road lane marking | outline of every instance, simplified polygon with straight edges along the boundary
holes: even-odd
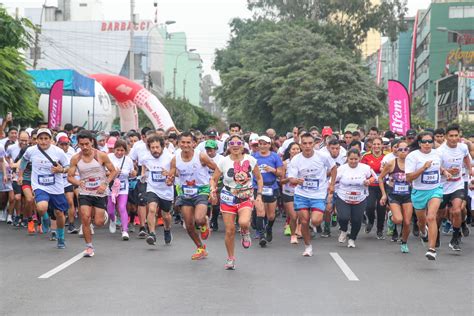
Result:
[[[330,254],[331,256],[337,264],[344,274],[345,274],[349,281],[359,281],[359,280],[352,270],[350,268],[341,257],[338,253],[331,252]]]
[[[72,258],[53,269],[45,273],[38,277],[40,279],[47,279],[61,271],[68,267],[79,260],[83,258],[83,251]]]

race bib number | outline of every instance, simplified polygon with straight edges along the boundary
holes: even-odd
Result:
[[[302,185],[304,188],[314,190],[319,189],[319,180],[317,179],[305,179],[303,185]]]
[[[394,189],[393,193],[398,194],[408,194],[410,192],[409,187],[409,185],[405,183],[395,183],[394,185]]]
[[[286,187],[283,188],[283,193],[286,195],[290,196],[294,196],[294,190],[292,190]]]
[[[183,186],[183,192],[186,197],[195,197],[198,193],[198,188],[196,187]]]
[[[89,190],[94,190],[99,188],[100,184],[100,179],[91,178],[86,181],[85,182],[85,188]]]
[[[273,196],[273,188],[269,187],[263,187],[262,194],[262,195],[267,196]]]
[[[439,175],[438,171],[426,171],[422,173],[421,183],[426,184],[435,184],[439,183]]]
[[[359,192],[346,192],[346,203],[351,203],[358,202],[360,201],[361,193]]]
[[[50,186],[55,184],[55,178],[54,174],[50,174],[48,175],[38,175],[38,183],[41,185],[46,186]]]
[[[161,171],[151,171],[151,178],[153,182],[164,182],[165,180],[165,175],[164,177]]]
[[[126,180],[121,180],[120,183],[120,191],[125,190],[126,188]]]
[[[225,190],[222,190],[220,196],[222,204],[223,203],[227,205],[231,206],[235,205],[235,197],[229,192]]]

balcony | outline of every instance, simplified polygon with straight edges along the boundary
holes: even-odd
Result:
[[[427,49],[428,50],[424,50],[416,59],[416,68],[418,68],[426,59],[429,55],[429,50]]]
[[[424,72],[426,73],[423,73],[419,76],[416,78],[415,85],[415,89],[419,89],[429,78],[429,72]]]

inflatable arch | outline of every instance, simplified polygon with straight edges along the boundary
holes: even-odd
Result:
[[[174,126],[171,116],[167,110],[157,98],[142,86],[122,76],[103,74],[94,74],[89,76],[99,82],[109,94],[115,98],[119,107],[119,111],[121,130],[126,131],[133,129],[138,130],[138,118],[137,107],[142,109],[153,124],[155,129],[160,128],[166,130]]]

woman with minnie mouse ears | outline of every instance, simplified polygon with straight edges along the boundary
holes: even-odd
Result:
[[[226,263],[224,267],[228,270],[235,270],[234,246],[235,232],[235,221],[237,214],[241,232],[241,242],[243,247],[247,249],[251,246],[251,239],[249,230],[252,210],[254,205],[258,209],[262,209],[263,205],[262,201],[263,179],[258,167],[256,168],[257,163],[256,159],[249,155],[244,153],[244,141],[240,135],[233,134],[228,140],[229,155],[220,160],[215,171],[213,176],[210,181],[211,198],[214,205],[217,201],[217,184],[220,177],[223,176],[223,186],[220,196],[220,205],[226,232],[225,239],[225,244],[228,255]],[[256,178],[257,188],[257,193],[254,201],[253,194],[254,188],[252,179]]]

